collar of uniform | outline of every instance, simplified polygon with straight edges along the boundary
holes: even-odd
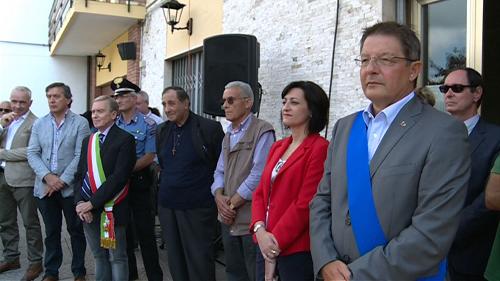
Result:
[[[386,118],[387,124],[391,124],[398,114],[404,105],[406,105],[414,96],[415,95],[413,91],[412,92],[400,100],[392,104],[384,109],[378,114],[382,114]],[[371,102],[363,111],[363,115],[362,116],[367,127],[371,120],[377,117],[373,115],[373,106]]]
[[[121,113],[118,117],[118,122],[123,124],[128,125],[132,123],[137,123],[139,114],[138,114],[137,110],[134,114],[134,116],[131,120],[130,123],[126,123],[124,119],[123,120],[123,116]]]
[[[228,132],[231,134],[235,134],[241,132],[241,131],[245,131],[248,127],[251,121],[249,121],[253,118],[253,114],[251,112],[243,121],[240,125],[238,129],[234,130],[232,126],[232,123],[228,126],[227,131]]]

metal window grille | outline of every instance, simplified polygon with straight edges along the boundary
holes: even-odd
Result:
[[[173,85],[183,87],[190,97],[191,105],[191,109],[194,113],[210,118],[210,116],[203,113],[203,57],[202,52],[196,52],[172,61],[172,76]]]

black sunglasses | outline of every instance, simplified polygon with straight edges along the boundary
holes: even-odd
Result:
[[[0,108],[0,112],[9,113],[13,110],[5,108]]]
[[[249,97],[229,97],[226,99],[227,98],[223,98],[220,100],[220,104],[223,105],[227,101],[228,104],[231,105],[236,101],[234,100],[241,99],[245,99]]]
[[[466,88],[473,88],[476,86],[472,85],[468,85],[454,84],[452,85],[443,85],[439,86],[439,89],[441,93],[446,94],[450,88],[454,93],[461,93]]]

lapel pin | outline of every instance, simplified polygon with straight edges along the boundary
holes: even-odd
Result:
[[[405,121],[401,121],[400,126],[405,127],[406,127],[406,122]]]

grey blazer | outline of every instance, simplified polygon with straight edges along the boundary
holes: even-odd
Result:
[[[370,171],[374,201],[380,223],[388,242],[385,247],[379,246],[363,256],[359,254],[351,226],[348,210],[346,175],[346,148],[350,131],[355,114],[340,119],[334,127],[325,165],[325,171],[317,192],[310,205],[310,221],[311,249],[316,277],[324,265],[335,260],[341,260],[347,263],[353,274],[352,280],[411,280],[437,273],[439,262],[447,255],[459,223],[459,215],[464,203],[470,171],[470,156],[466,129],[463,123],[422,103],[416,96],[403,107],[387,131],[370,163]]]
[[[24,121],[15,133],[10,150],[2,150],[0,153],[0,161],[5,161],[5,169],[4,173],[7,184],[13,187],[31,187],[34,185],[35,175],[28,163],[27,158],[27,148],[31,133],[32,126],[37,117],[30,111]],[[0,131],[0,148],[5,148],[8,130],[7,129]]]
[[[43,179],[48,173],[53,173],[59,176],[67,185],[61,192],[63,197],[67,197],[72,196],[75,182],[74,178],[78,164],[81,152],[81,147],[83,139],[91,133],[86,119],[68,110],[68,112],[62,128],[62,134],[59,148],[58,149],[58,166],[56,171],[50,171],[50,165],[53,141],[53,127],[50,114],[45,115],[34,123],[27,153],[29,163],[36,174],[36,178],[34,188],[34,195],[39,198],[43,198],[48,190]]]

